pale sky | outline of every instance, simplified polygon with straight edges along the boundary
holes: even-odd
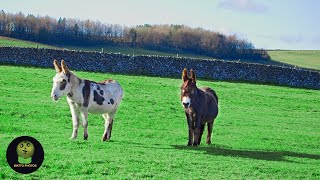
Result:
[[[51,1],[41,0],[0,0],[0,10],[4,10],[5,12],[16,13],[20,11],[26,15],[30,14],[43,16],[47,15],[55,18],[64,17],[69,18],[98,20],[104,23],[117,24],[131,26],[145,24],[182,24],[193,27],[198,27],[227,34],[235,34],[239,37],[248,40],[254,44],[256,48],[275,49],[320,49],[320,0],[271,0],[267,1],[257,0],[155,0],[58,0]]]

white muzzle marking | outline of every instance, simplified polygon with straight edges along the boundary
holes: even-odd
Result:
[[[191,99],[188,97],[184,96],[182,99],[182,106],[185,108],[189,108],[191,104]]]

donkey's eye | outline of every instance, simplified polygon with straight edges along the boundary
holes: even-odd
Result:
[[[66,82],[66,80],[64,79],[59,83],[62,84]]]

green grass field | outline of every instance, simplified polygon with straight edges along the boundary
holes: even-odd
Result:
[[[306,68],[320,70],[320,50],[287,50],[279,51],[275,50],[273,51],[268,51],[269,55],[271,56],[272,60],[297,66]]]
[[[221,82],[215,82],[198,80],[198,86],[209,86],[215,89],[219,97],[220,113],[215,123],[212,136],[213,144],[208,146],[204,142],[198,147],[187,147],[187,127],[184,112],[180,103],[179,94],[180,79],[176,79],[81,72],[74,72],[80,77],[98,81],[108,78],[116,79],[122,86],[125,92],[124,98],[114,122],[112,142],[101,142],[101,138],[104,128],[104,121],[100,115],[89,115],[89,141],[82,140],[83,127],[79,129],[79,138],[74,141],[68,140],[72,132],[72,124],[68,106],[65,97],[55,103],[50,98],[52,78],[55,74],[54,69],[45,69],[5,66],[0,66],[0,91],[1,95],[0,118],[0,179],[140,179],[144,178],[165,179],[320,179],[320,173],[320,98],[320,91],[274,86]],[[32,136],[41,142],[45,152],[45,159],[41,167],[34,173],[27,175],[22,175],[15,172],[8,166],[5,157],[6,150],[10,142],[15,138],[24,135]]]
[[[25,41],[17,39],[11,38],[0,36],[0,46],[4,46],[21,47],[27,47],[36,48],[36,47],[41,48],[45,48],[54,49],[58,47],[56,47],[44,44],[29,41]]]

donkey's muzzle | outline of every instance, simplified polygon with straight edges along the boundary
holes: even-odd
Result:
[[[188,108],[190,104],[191,103],[182,103],[185,108]]]
[[[57,101],[58,100],[58,96],[56,94],[52,94],[51,97],[54,101]]]

